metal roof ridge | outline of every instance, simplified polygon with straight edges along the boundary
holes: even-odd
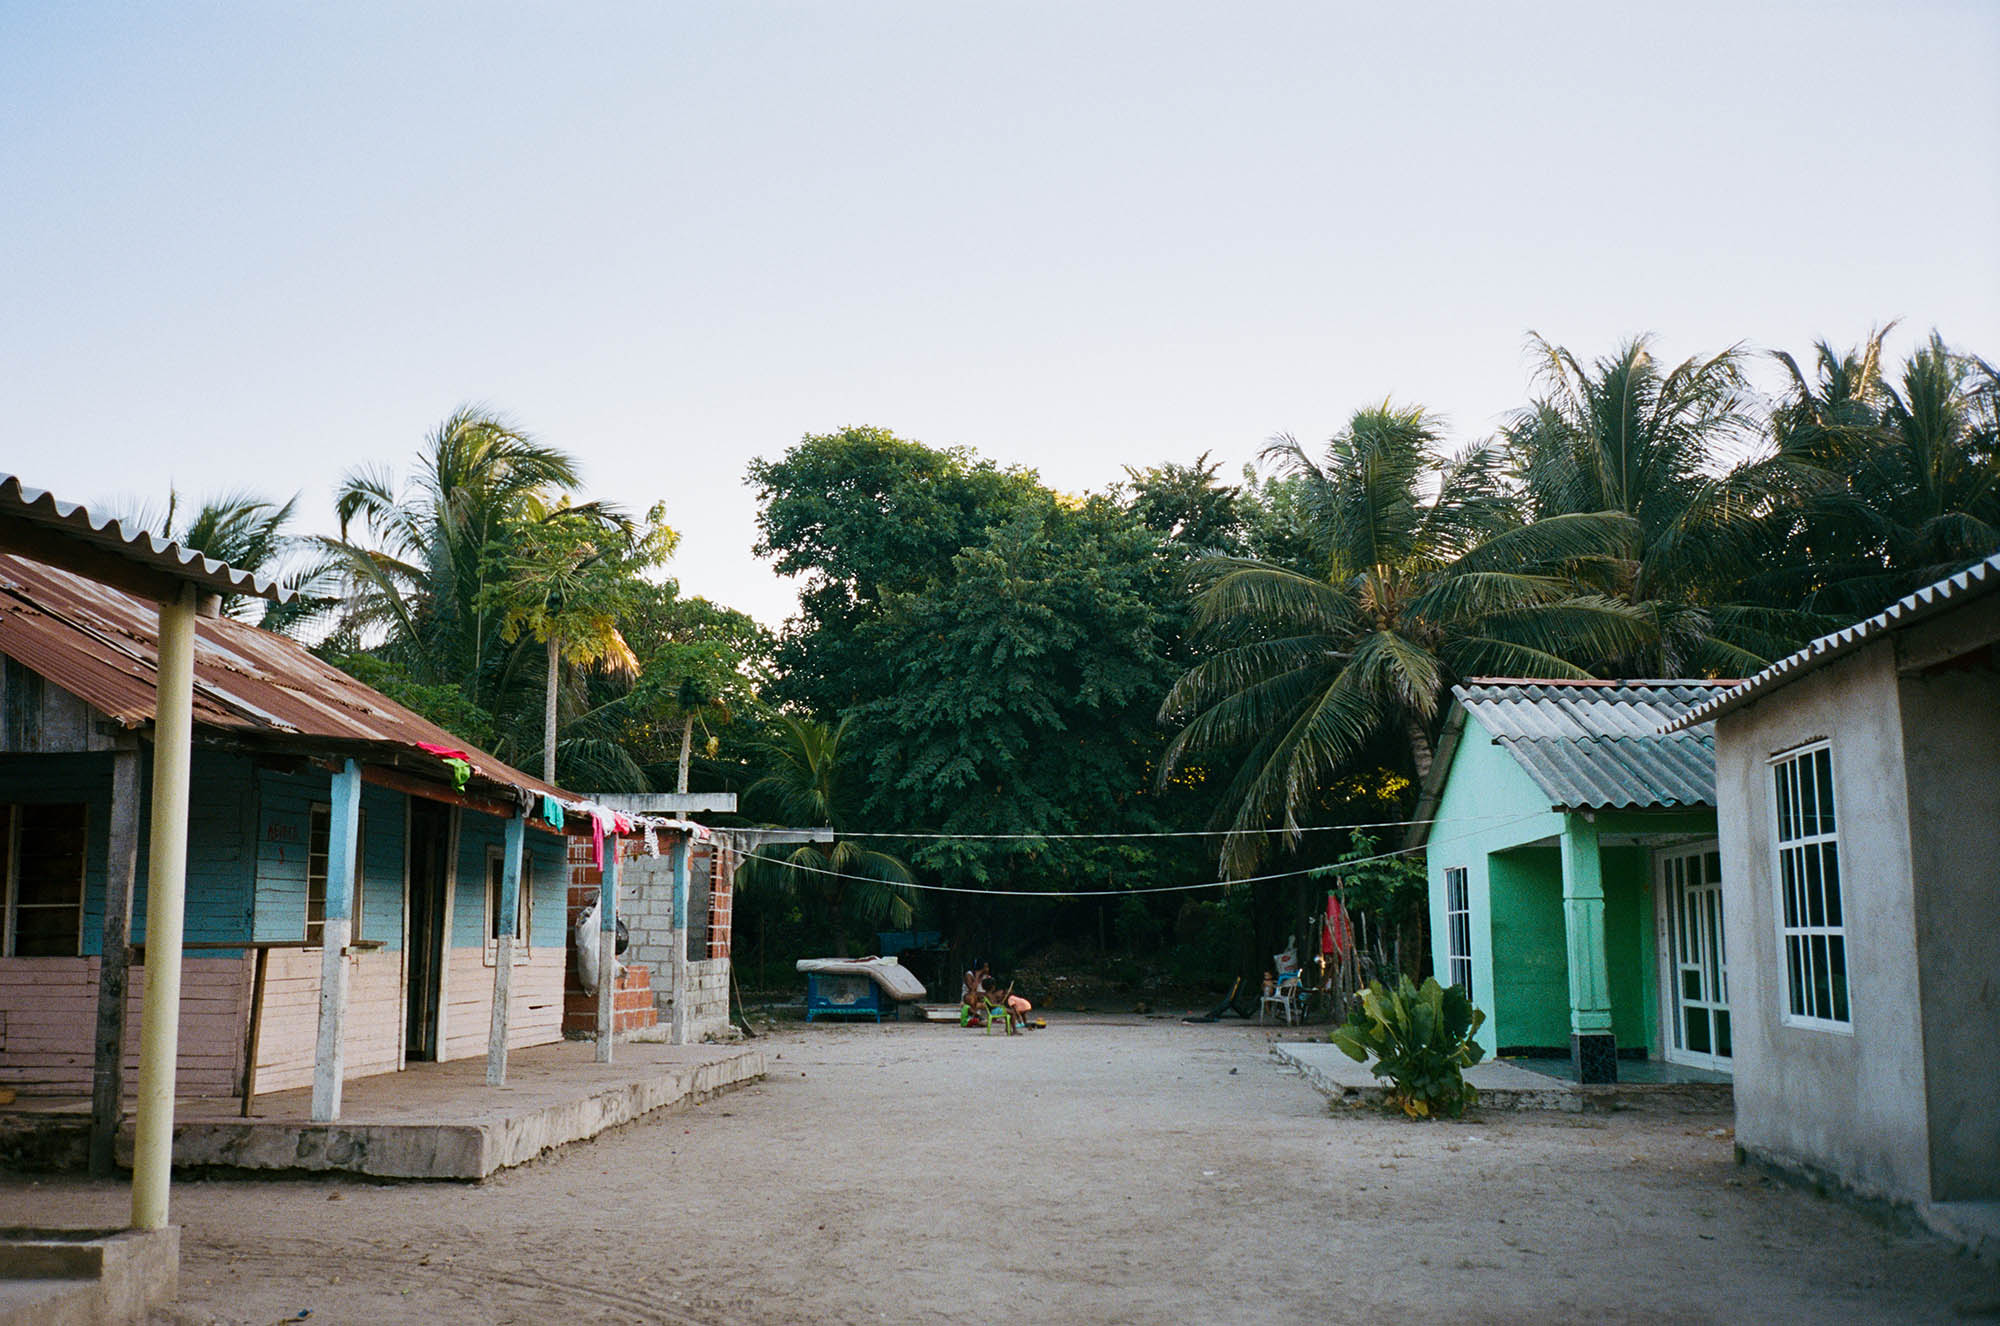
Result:
[[[1878,613],[1817,638],[1799,650],[1776,661],[1723,694],[1708,701],[1661,728],[1663,733],[1715,718],[1761,694],[1859,647],[1884,631],[1906,627],[1943,609],[1959,596],[1977,587],[1988,592],[2000,587],[2000,553],[1995,553],[1901,598]]]
[[[53,527],[152,569],[200,584],[214,592],[243,593],[287,603],[296,592],[280,585],[275,578],[233,566],[202,551],[138,528],[129,531],[124,519],[94,516],[84,504],[63,501],[48,491],[28,486],[12,473],[0,472],[0,512],[11,506],[14,514],[34,524]]]

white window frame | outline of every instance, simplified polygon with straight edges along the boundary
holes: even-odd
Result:
[[[1788,1026],[1846,1034],[1853,1032],[1854,997],[1846,922],[1852,902],[1841,865],[1837,779],[1830,741],[1819,740],[1783,751],[1766,760],[1771,774],[1772,876],[1777,953],[1781,1023]],[[1808,761],[1814,762],[1814,832],[1806,833],[1797,790],[1792,791],[1790,825],[1780,791],[1781,781],[1791,774],[1790,788],[1798,788],[1797,770]],[[1807,862],[1819,862],[1820,923],[1812,923]],[[1819,1007],[1816,978],[1823,963],[1826,976],[1826,1008]],[[1815,775],[1822,755],[1827,779],[1822,790]],[[1832,895],[1826,892],[1828,860],[1832,862]],[[1800,965],[1793,964],[1794,940],[1798,943]],[[1828,803],[1823,813],[1818,805],[1823,794]],[[1794,870],[1787,878],[1788,859]],[[1830,895],[1834,908],[1825,905]]]
[[[0,803],[0,816],[6,817],[5,855],[0,860],[0,942],[0,953],[7,957],[78,957],[83,955],[84,918],[87,910],[88,875],[91,839],[91,810],[88,802],[55,802],[51,803]],[[77,916],[75,944],[72,951],[60,954],[17,955],[19,898],[18,875],[21,819],[24,812],[47,811],[55,809],[74,809],[81,813],[83,848],[81,855],[75,908]],[[36,910],[57,910],[54,905],[34,904]]]
[[[1462,866],[1447,866],[1444,871],[1444,890],[1447,949],[1447,985],[1459,985],[1469,998],[1473,997],[1472,928],[1468,869]]]
[[[1719,842],[1711,838],[1656,850],[1653,855],[1653,877],[1655,881],[1657,971],[1662,1052],[1667,1061],[1727,1073],[1733,1072],[1734,1017],[1729,1000],[1727,934],[1726,919],[1718,910],[1713,952],[1700,955],[1710,961],[1698,962],[1684,956],[1691,931],[1682,903],[1683,880],[1677,880],[1673,863],[1699,857],[1703,883],[1691,887],[1723,886]],[[1685,975],[1690,968],[1711,973],[1714,1001],[1695,1000],[1710,1011],[1710,1053],[1686,1049],[1686,1008]],[[1714,1050],[1726,1033],[1731,1043],[1728,1054]],[[1727,1032],[1716,1019],[1728,1018]],[[1722,896],[1714,898],[1719,909]]]
[[[497,962],[498,940],[495,930],[502,877],[497,871],[504,868],[504,849],[503,845],[489,844],[485,851],[484,895],[482,932],[485,961],[490,966]],[[515,941],[515,960],[517,964],[526,960],[531,948],[532,922],[532,855],[524,847],[518,896]]]
[[[305,851],[306,891],[303,935],[306,949],[316,951],[324,948],[324,915],[332,831],[330,802],[314,802],[308,806]],[[354,868],[355,874],[350,916],[350,940],[361,938],[365,876],[364,862],[365,856],[366,811],[358,811]],[[313,848],[315,820],[325,817],[327,833],[327,852],[319,854],[317,873],[320,913],[316,923],[314,916],[315,855]],[[314,935],[315,923],[320,927],[319,936]]]

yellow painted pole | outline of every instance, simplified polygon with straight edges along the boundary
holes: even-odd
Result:
[[[134,1228],[162,1229],[168,1222],[184,920],[191,743],[193,666],[197,591],[187,584],[172,601],[159,604],[159,638],[150,825],[147,858],[146,956],[142,1005],[137,1121],[132,1194]]]

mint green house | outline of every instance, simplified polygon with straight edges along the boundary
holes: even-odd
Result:
[[[1433,963],[1440,981],[1465,986],[1488,1017],[1478,1036],[1489,1054],[1568,1055],[1581,1082],[1616,1082],[1619,1058],[1645,1058],[1727,1073],[1732,1049],[1718,851],[1712,725],[1666,734],[1661,730],[1736,683],[1701,681],[1566,681],[1477,679],[1455,690],[1417,813],[1414,841],[1427,849]]]

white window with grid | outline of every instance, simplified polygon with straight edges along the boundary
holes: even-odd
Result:
[[[1847,1030],[1852,1022],[1846,956],[1845,914],[1830,746],[1823,743],[1773,759],[1776,872],[1778,885],[1781,962],[1786,974],[1784,1020],[1790,1024]]]
[[[1471,926],[1467,869],[1461,867],[1448,867],[1445,871],[1445,882],[1448,984],[1460,986],[1470,998],[1472,992]]]

